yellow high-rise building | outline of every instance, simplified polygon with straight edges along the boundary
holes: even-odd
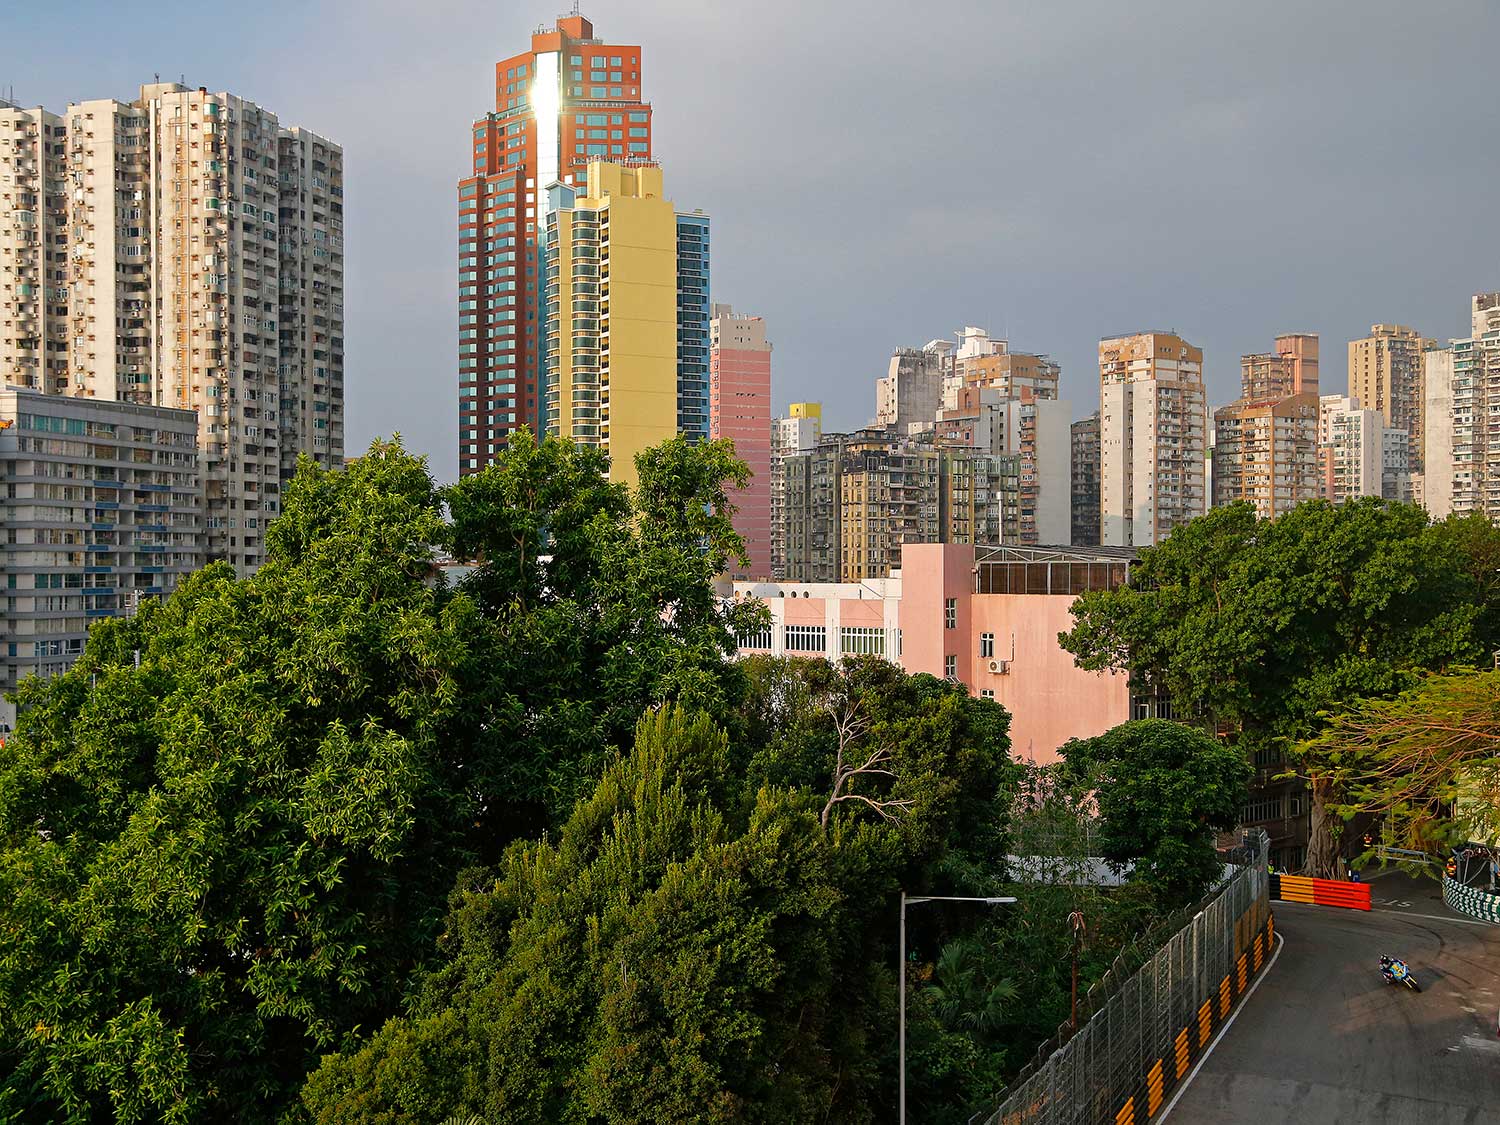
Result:
[[[706,437],[707,381],[707,219],[700,214],[681,216],[664,196],[662,170],[654,165],[631,166],[599,161],[590,163],[583,191],[554,184],[546,247],[546,424],[548,432],[602,449],[611,459],[610,478],[634,486],[637,454],[681,432]],[[702,380],[698,379],[697,330],[702,319]]]

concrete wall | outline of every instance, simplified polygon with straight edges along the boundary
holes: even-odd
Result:
[[[1424,405],[1425,418],[1423,502],[1428,512],[1435,518],[1442,519],[1452,513],[1455,475],[1453,410],[1454,352],[1449,348],[1425,352]]]

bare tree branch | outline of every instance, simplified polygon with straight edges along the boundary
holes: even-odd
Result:
[[[882,799],[850,791],[849,786],[859,776],[882,776],[894,779],[899,775],[885,766],[894,760],[889,748],[879,746],[870,750],[860,765],[852,765],[850,755],[856,751],[856,744],[870,732],[869,719],[863,714],[859,699],[843,698],[829,701],[828,707],[838,736],[838,744],[831,792],[820,816],[820,823],[826,830],[834,805],[846,801],[857,801],[871,808],[885,820],[893,820],[898,812],[909,812],[913,802],[908,799]]]

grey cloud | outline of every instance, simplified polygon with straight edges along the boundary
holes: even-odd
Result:
[[[1493,51],[1500,11],[1490,0],[1336,0],[1228,5],[1177,0],[1090,2],[897,2],[598,0],[583,8],[605,39],[641,43],[669,194],[714,216],[714,297],[770,319],[777,401],[821,396],[834,426],[864,422],[889,350],[981,323],[1062,361],[1064,394],[1082,414],[1096,403],[1095,356],[1101,334],[1171,326],[1205,349],[1212,402],[1234,397],[1240,353],[1266,348],[1277,331],[1319,331],[1327,385],[1341,384],[1343,343],[1379,321],[1404,321],[1440,338],[1464,332],[1468,294],[1500,285],[1500,238],[1491,215],[1500,162],[1494,139]],[[468,123],[490,105],[494,61],[518,49],[562,4],[347,2],[262,5],[235,41],[190,37],[170,19],[123,47],[103,32],[69,58],[32,62],[49,101],[127,91],[155,68],[241,91],[345,143],[349,180],[349,446],[398,429],[448,477],[455,461],[455,181],[467,166]],[[124,23],[112,6],[98,5],[102,24]],[[60,10],[51,32],[67,41]]]

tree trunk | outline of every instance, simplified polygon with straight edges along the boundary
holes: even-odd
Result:
[[[1333,783],[1325,778],[1314,776],[1310,782],[1311,805],[1310,822],[1310,835],[1305,869],[1312,877],[1334,879],[1338,878],[1339,842],[1342,835],[1342,823],[1329,814],[1327,806],[1334,798]]]

